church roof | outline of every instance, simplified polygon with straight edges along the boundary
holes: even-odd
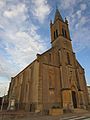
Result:
[[[63,21],[63,19],[58,9],[56,7],[55,19],[54,17],[54,23],[57,19],[61,19],[59,20]]]

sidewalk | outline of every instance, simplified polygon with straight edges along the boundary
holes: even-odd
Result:
[[[42,115],[38,114],[40,115],[33,113],[21,111],[0,111],[0,120],[61,120],[66,119],[70,117],[74,117],[77,116],[75,117],[84,116],[90,117],[90,111],[86,113],[76,113],[78,114],[74,113],[67,113],[60,116],[56,116]]]

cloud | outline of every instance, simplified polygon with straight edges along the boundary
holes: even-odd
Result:
[[[7,9],[9,10],[4,11],[4,16],[10,18],[17,17],[18,15],[22,15],[22,13],[23,13],[27,10],[25,4],[19,3],[21,4],[11,6],[11,8]]]
[[[60,7],[66,10],[66,9],[70,9],[76,4],[76,0],[61,0],[60,3]]]
[[[26,4],[22,0],[22,4],[19,0],[16,4],[10,2],[9,1],[7,5],[4,1],[2,8],[0,6],[0,78],[2,82],[7,81],[8,81],[6,84],[10,81],[10,77],[15,75],[29,64],[36,58],[36,54],[39,53],[41,53],[47,49],[47,48],[45,44],[44,39],[46,38],[42,39],[42,36],[38,34],[39,27],[38,25],[34,25],[31,20],[28,13],[28,9]],[[40,19],[43,19],[44,20],[47,14],[48,9],[45,11],[47,12],[43,11],[44,16]],[[47,9],[48,7],[48,6],[47,2],[43,1],[39,4],[47,5],[46,6]],[[2,93],[3,93],[5,86],[5,84],[3,84],[3,87],[0,87],[0,92],[2,89]],[[45,3],[41,3],[43,2],[45,2]],[[1,92],[0,95],[2,95]]]
[[[0,80],[0,96],[2,96],[6,95],[9,87],[9,82],[7,81],[2,82],[2,80]],[[0,79],[2,79],[1,76]]]
[[[36,31],[33,32],[33,36],[32,34],[29,34],[25,32],[21,31],[17,31],[17,32],[13,34],[11,33],[10,33],[6,36],[10,38],[9,39],[11,38],[9,45],[11,44],[15,46],[14,47],[13,49],[9,46],[8,45],[6,49],[7,51],[10,55],[11,57],[12,55],[13,60],[16,61],[17,64],[22,66],[24,67],[25,65],[30,63],[30,61],[34,59],[36,55],[37,52],[40,52],[44,49],[42,48],[46,48],[42,45],[44,44],[40,44],[39,41],[41,41],[41,37],[36,33]],[[31,29],[33,29],[32,27]]]
[[[73,44],[74,50],[75,52],[79,52],[84,49],[84,48],[89,47],[90,42],[89,41],[89,33],[90,35],[89,30],[90,32],[89,27],[89,25],[90,19],[88,15],[87,16],[89,8],[88,7],[88,2],[89,1],[85,2],[82,0],[76,1],[78,0],[66,0],[68,1],[63,0],[63,1],[58,2],[60,3],[60,7],[58,8],[61,8],[65,11],[63,12],[67,12],[68,14],[67,19],[68,17],[69,22],[69,26],[71,35],[71,37]]]
[[[76,30],[77,29],[81,27],[83,27],[83,24],[84,26],[86,22],[87,24],[87,18],[83,16],[79,19],[78,23],[75,25]]]
[[[79,9],[76,13],[76,14],[78,18],[78,19],[82,17],[81,16],[82,11],[80,10]]]
[[[85,4],[81,4],[80,6],[81,10],[85,10],[87,7],[87,5]]]
[[[5,0],[0,0],[0,7],[2,8],[5,4]]]
[[[14,5],[9,5],[7,11],[6,9],[2,12],[3,14],[3,19],[2,16],[0,16],[1,20],[0,26],[3,30],[2,32],[0,29],[0,38],[4,40],[1,41],[2,48],[4,52],[5,50],[5,56],[7,56],[7,58],[4,58],[4,55],[1,56],[1,60],[5,62],[3,63],[1,62],[2,67],[1,68],[3,67],[3,74],[7,74],[6,75],[10,77],[12,75],[16,74],[17,71],[22,69],[23,68],[32,61],[35,57],[37,52],[41,52],[45,50],[47,48],[44,45],[41,37],[37,32],[37,31],[39,28],[39,27],[35,25],[31,22],[26,20],[28,17],[27,10],[27,6],[23,3],[19,3]],[[17,66],[17,69],[15,66],[15,70],[14,70],[13,65]],[[25,19],[23,19],[23,16],[25,16]],[[6,73],[5,71],[10,71]],[[0,73],[1,76],[2,74],[2,73]],[[41,40],[42,42],[40,42]],[[11,70],[12,68],[13,70]],[[11,75],[10,73],[11,72]]]
[[[81,30],[79,27],[79,30],[75,32],[74,31],[73,38],[74,38],[73,41],[74,50],[77,52],[79,52],[84,49],[87,48],[89,48],[90,46],[90,42],[89,33],[89,29],[87,28],[81,27]]]
[[[32,0],[32,5],[33,3],[32,10],[32,14],[37,18],[35,19],[39,20],[39,22],[43,23],[46,18],[49,14],[51,10],[51,8],[49,4],[48,5],[47,0],[34,0],[36,1]]]

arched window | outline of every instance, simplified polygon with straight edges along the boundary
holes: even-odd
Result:
[[[49,62],[51,62],[51,53],[49,53]]]
[[[62,34],[64,37],[64,29],[62,27]]]
[[[54,38],[55,40],[58,36],[58,32],[57,28],[54,32]]]
[[[54,30],[54,39],[56,39],[56,34]]]
[[[58,36],[58,30],[56,28],[56,39]]]
[[[62,33],[63,37],[67,38],[67,33],[65,29],[63,27],[62,29]]]
[[[65,36],[67,39],[67,34],[65,29]]]
[[[67,61],[70,66],[70,60],[69,53],[67,53]]]

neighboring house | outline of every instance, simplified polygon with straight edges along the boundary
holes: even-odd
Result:
[[[51,108],[55,107],[55,106],[59,107],[63,109],[68,109],[81,108],[86,109],[88,105],[88,96],[84,70],[77,60],[76,57],[75,53],[73,52],[71,40],[69,31],[68,22],[65,18],[65,21],[64,21],[58,10],[57,8],[53,24],[52,21],[50,22],[51,38],[51,43],[52,47],[48,50],[42,54],[37,54],[37,58],[29,65],[22,71],[19,73],[14,77],[12,77],[10,85],[8,94],[9,96],[9,101],[11,98],[15,99],[16,108],[21,109],[32,112],[39,111],[47,111]]]

